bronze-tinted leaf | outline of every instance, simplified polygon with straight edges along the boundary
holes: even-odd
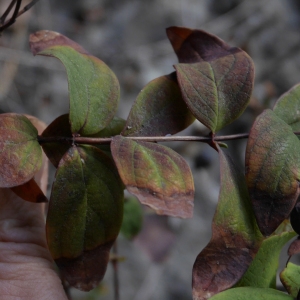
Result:
[[[194,117],[190,112],[182,98],[181,93],[177,81],[175,72],[172,74],[160,77],[153,80],[141,91],[132,107],[124,129],[121,135],[128,136],[163,136],[169,134],[174,134],[186,128],[194,121]]]
[[[214,133],[232,122],[241,115],[247,106],[253,89],[254,73],[254,66],[250,57],[242,50],[235,47],[231,47],[223,41],[216,37],[204,31],[177,27],[171,27],[167,29],[167,34],[178,57],[180,64],[175,65],[178,81],[184,100],[195,117]]]
[[[192,174],[189,167],[183,158],[171,149],[164,146],[152,143],[134,141],[131,139],[118,136],[113,138],[111,145],[112,154],[120,175],[128,191],[136,196],[142,203],[147,205],[154,209],[158,214],[162,214],[185,218],[191,217],[193,212],[194,187]]]
[[[265,236],[272,234],[284,219],[288,218],[295,204],[299,194],[300,168],[300,155],[299,151],[300,143],[290,127],[270,110],[266,110],[257,118],[251,129],[246,151],[246,178],[250,196],[259,228]]]
[[[43,132],[42,135],[44,137],[72,137],[72,135],[69,120],[69,114],[64,114],[55,119]],[[42,143],[42,147],[45,153],[53,165],[57,168],[60,160],[63,156],[71,146],[71,143],[66,141],[62,141],[60,142]]]
[[[91,55],[79,45],[66,37],[58,33],[50,31],[40,31],[30,35],[30,47],[34,55],[40,55],[56,57],[63,63],[66,69],[68,77],[70,98],[70,115],[69,115],[72,133],[79,134],[84,136],[94,134],[105,128],[112,119],[117,109],[119,98],[119,84],[117,78],[109,67],[101,60]]]
[[[292,256],[300,253],[300,238],[298,235],[298,238],[291,243],[288,249],[288,256],[290,257]]]
[[[38,132],[29,120],[25,116],[12,113],[0,114],[0,163],[1,167],[0,174],[0,187],[11,187],[23,184],[31,179],[40,168],[42,163],[42,151],[37,139]]]
[[[182,27],[177,27],[173,26],[166,29],[167,35],[177,56],[180,63],[196,63],[202,61],[211,61],[218,58],[230,55],[242,51],[238,48],[232,47],[216,36],[202,30],[196,29],[196,30],[188,28]]]
[[[219,148],[221,177],[221,183],[219,201],[213,221],[212,230],[212,237],[209,243],[198,255],[193,267],[193,300],[200,300],[209,299],[211,296],[231,287],[236,284],[247,270],[258,250],[261,243],[262,239],[253,214],[245,180],[243,173],[238,170],[231,159]]]
[[[104,276],[108,260],[109,250],[117,236],[121,227],[123,212],[123,187],[116,169],[112,160],[98,149],[92,146],[72,146],[61,160],[57,169],[55,181],[53,185],[46,225],[48,245],[51,253],[60,268],[62,275],[72,286],[84,290],[89,290],[95,287]]]
[[[95,288],[98,286],[104,275],[106,271],[109,258],[110,250],[113,245],[114,241],[110,241],[106,243],[98,246],[94,249],[87,251],[77,257],[72,259],[66,258],[61,258],[54,260],[60,270],[62,276],[71,286],[83,291],[88,291]]]
[[[11,189],[14,193],[24,200],[31,202],[39,203],[48,202],[48,201],[46,197],[34,179],[32,179],[27,182],[21,185],[13,187]]]

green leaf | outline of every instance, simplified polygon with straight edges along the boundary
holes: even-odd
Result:
[[[253,87],[254,77],[254,65],[250,57],[242,50],[235,47],[231,47],[222,40],[204,31],[177,27],[171,27],[167,29],[167,34],[178,57],[180,64],[175,65],[178,81],[184,100],[195,117],[206,126],[214,133],[232,122],[240,116],[247,106],[249,102]]]
[[[30,180],[40,168],[42,163],[42,151],[37,139],[38,133],[36,128],[32,124],[29,119],[22,115],[12,113],[0,114],[0,163],[1,167],[0,174],[0,188],[6,188],[20,185]]]
[[[118,117],[114,117],[112,121],[108,124],[108,126],[96,134],[90,136],[90,137],[109,138],[120,134],[124,127],[126,122],[124,119]],[[94,146],[101,150],[106,154],[112,158],[110,148],[110,144],[100,144]]]
[[[287,219],[295,204],[299,194],[300,168],[300,157],[299,150],[300,144],[297,138],[293,133],[292,129],[271,110],[265,110],[256,120],[251,129],[246,150],[246,178],[251,200],[259,228],[265,236],[271,235],[285,218]]]
[[[288,263],[286,268],[282,271],[280,275],[280,279],[285,288],[288,292],[293,298],[296,298],[299,292],[300,286],[300,266],[296,265],[292,263]]]
[[[289,125],[292,127],[293,131],[300,131],[300,84],[297,84],[292,88],[280,97],[275,104],[273,110],[276,115],[283,120]]]
[[[139,142],[121,136],[117,136],[112,139],[111,148],[112,154],[122,180],[129,192],[137,197],[142,203],[151,207],[159,214],[167,215],[184,218],[188,218],[192,216],[193,210],[194,188],[193,179],[191,171],[185,160],[174,151],[167,147],[153,143]]]
[[[70,121],[72,133],[79,134],[83,136],[95,134],[106,127],[112,119],[116,112],[119,98],[119,84],[117,78],[105,63],[90,54],[80,46],[66,37],[58,33],[50,31],[40,31],[30,35],[30,47],[34,55],[41,55],[55,57],[59,59],[64,65],[68,75],[70,99]]]
[[[290,296],[280,291],[272,289],[266,288],[243,287],[238,287],[240,288],[235,288],[227,290],[212,297],[210,300],[265,300],[292,300],[294,299]],[[200,300],[202,299],[195,298],[192,300]]]
[[[42,135],[44,137],[72,137],[72,134],[69,121],[69,114],[64,114],[55,119],[43,132]],[[65,141],[58,142],[44,143],[43,142],[42,147],[45,153],[53,165],[57,168],[60,161],[63,156],[68,150],[73,143]]]
[[[195,119],[190,112],[182,98],[180,90],[177,82],[175,73],[160,77],[151,81],[140,93],[132,107],[124,129],[121,135],[128,136],[163,136],[169,134],[174,134],[188,127]]]
[[[283,246],[291,239],[296,235],[294,231],[287,232],[283,232],[280,234],[275,234],[264,240],[258,252],[250,266],[245,274],[236,286],[248,286],[266,288],[272,288],[276,289],[276,276],[279,264],[279,257]]]
[[[213,295],[231,287],[239,281],[248,268],[256,254],[262,241],[262,237],[256,224],[247,190],[245,179],[243,173],[236,168],[232,159],[228,156],[218,147],[220,158],[221,184],[218,204],[213,221],[212,228],[212,237],[209,243],[200,253],[197,257],[193,267],[193,295],[194,299],[208,299]]]
[[[134,197],[130,197],[125,199],[124,206],[124,210],[123,221],[121,229],[121,233],[128,239],[131,239],[135,237],[140,231],[142,227],[143,221],[143,211],[141,205],[138,200]]]
[[[47,237],[49,249],[62,274],[71,286],[87,291],[95,287],[104,276],[109,257],[109,249],[113,244],[119,232],[121,226],[123,213],[123,187],[112,160],[98,149],[91,146],[72,146],[61,160],[57,169],[55,181],[53,185],[46,225]]]
[[[115,136],[120,134],[125,125],[126,121],[123,119],[115,116],[109,124],[95,136],[104,138],[106,137],[110,137]]]

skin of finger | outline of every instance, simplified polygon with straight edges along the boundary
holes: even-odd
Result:
[[[45,235],[45,216],[44,218],[45,205],[25,201],[21,199],[8,189],[0,189],[0,294],[1,300],[23,299],[40,300],[52,299],[63,300],[67,299],[62,286],[60,279],[55,271],[53,261],[47,247]],[[46,157],[44,157],[42,166],[35,176],[35,179],[45,193],[48,179],[48,163]],[[37,127],[40,134],[45,127],[44,123],[37,119],[29,116],[30,121]]]

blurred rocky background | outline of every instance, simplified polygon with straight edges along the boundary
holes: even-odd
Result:
[[[12,27],[4,32],[0,39],[0,111],[33,114],[48,124],[60,115],[68,112],[68,86],[66,74],[62,65],[56,59],[43,57],[33,57],[29,50],[28,41],[29,34],[35,31],[45,29],[57,31],[76,41],[94,55],[106,62],[118,77],[121,85],[121,100],[118,113],[120,117],[126,118],[138,93],[150,80],[173,71],[173,64],[178,62],[165,33],[165,28],[172,26],[182,26],[203,29],[220,37],[233,46],[241,47],[253,58],[256,69],[256,79],[254,92],[249,107],[240,119],[227,127],[220,134],[248,132],[253,120],[264,108],[272,106],[276,99],[300,80],[300,0],[143,0],[41,0],[29,11],[19,18]],[[191,299],[191,271],[196,256],[209,241],[211,232],[211,223],[218,198],[219,184],[219,173],[218,156],[208,146],[196,143],[172,143],[172,147],[186,158],[193,171],[196,189],[195,208],[194,217],[189,220],[159,217],[146,210],[143,230],[134,241],[129,241],[121,236],[118,240],[118,254],[126,259],[119,263],[120,300],[180,300]],[[70,290],[73,300],[94,299],[113,300],[113,272],[110,266],[102,284],[94,292],[82,293],[74,290]],[[230,150],[243,167],[245,141],[227,143]],[[181,134],[203,135],[208,133],[201,124],[195,123]],[[0,0],[0,12],[4,11],[10,1]],[[28,4],[30,0],[24,0],[23,5]]]

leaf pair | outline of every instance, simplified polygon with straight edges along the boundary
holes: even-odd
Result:
[[[193,115],[214,133],[221,129],[232,122],[242,114],[249,102],[253,87],[254,75],[254,66],[252,60],[245,52],[238,48],[230,46],[220,39],[201,30],[192,30],[187,28],[173,27],[167,28],[167,34],[176,53],[180,63],[175,66],[178,81],[183,98]]]
[[[49,249],[59,268],[64,278],[71,285],[83,290],[89,290],[95,287],[102,279],[105,273],[109,258],[109,251],[118,235],[122,223],[123,211],[123,186],[114,163],[111,158],[98,148],[86,145],[76,146],[72,141],[72,137],[108,134],[119,126],[116,122],[112,125],[119,98],[119,84],[113,72],[100,60],[89,54],[79,45],[58,33],[47,31],[40,31],[30,36],[30,44],[33,54],[57,57],[64,65],[68,74],[70,101],[70,113],[59,117],[50,124],[43,133],[42,137],[63,137],[62,143],[53,143],[43,144],[43,148],[50,160],[57,168],[55,180],[52,188],[51,199],[47,217],[46,230]]]
[[[176,27],[167,28],[167,34],[179,59],[180,63],[175,66],[176,72],[169,75],[160,77],[150,82],[139,94],[131,110],[124,129],[121,134],[125,136],[158,136],[176,133],[184,129],[193,122],[194,118],[191,113],[214,133],[230,123],[240,115],[248,104],[252,90],[254,71],[252,60],[245,52],[238,48],[232,48],[216,37],[202,31]],[[190,217],[192,212],[192,206],[189,202],[193,195],[191,182],[187,169],[182,162],[176,168],[183,170],[183,174],[188,175],[186,182],[187,186],[179,193],[180,185],[176,182],[183,181],[172,171],[172,166],[166,161],[168,155],[170,160],[178,160],[171,152],[163,159],[152,158],[151,162],[145,155],[149,156],[149,148],[161,154],[166,154],[166,150],[161,146],[123,140],[123,146],[126,159],[119,158],[120,155],[114,149],[113,154],[120,174],[128,190],[139,198],[141,202],[150,206],[158,212],[174,216]],[[135,161],[142,158],[150,163],[136,167],[144,170],[142,175],[138,174],[144,180],[137,183],[134,173],[135,167],[131,156]],[[167,164],[169,172],[173,172],[173,175],[166,176],[162,170],[154,172],[162,174],[157,177],[146,171],[148,167],[160,169],[162,162]],[[166,181],[175,182],[175,187],[163,189]],[[178,179],[169,181],[168,177],[174,176]],[[113,141],[112,149],[116,148],[117,141]],[[134,152],[134,146],[138,151]],[[164,200],[167,196],[168,200]]]
[[[112,159],[99,149],[93,146],[82,145],[78,147],[74,145],[68,149],[59,161],[55,178],[52,188],[46,226],[46,230],[49,249],[64,278],[70,285],[82,290],[88,291],[96,287],[102,279],[105,273],[109,258],[109,252],[121,228],[123,213],[123,185]],[[51,156],[52,160],[56,163],[59,156]]]

